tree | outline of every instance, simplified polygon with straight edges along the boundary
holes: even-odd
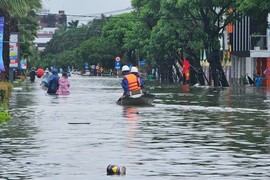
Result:
[[[246,15],[251,16],[255,18],[265,18],[269,12],[270,6],[270,1],[268,0],[238,0],[237,2],[239,6],[238,10]]]
[[[85,57],[79,55],[81,44],[88,40],[92,38],[101,36],[102,29],[106,19],[102,17],[101,19],[97,19],[85,25],[79,25],[81,26],[76,25],[78,21],[74,21],[69,25],[76,24],[67,28],[61,27],[56,31],[53,37],[47,45],[44,51],[40,55],[43,62],[37,62],[37,64],[43,64],[47,66],[54,66],[63,67],[67,65],[79,68],[84,65]]]
[[[9,42],[10,32],[12,31],[19,30],[19,26],[18,23],[20,19],[24,17],[33,9],[38,10],[41,6],[41,1],[39,0],[1,0],[0,3],[0,16],[4,17],[5,19],[4,37],[4,41],[3,52],[4,63],[7,69],[6,70],[9,68],[9,44],[6,42]],[[29,40],[31,39],[26,39]]]
[[[68,22],[68,28],[77,28],[79,24],[79,20],[74,20],[76,21],[72,20],[71,22]]]
[[[183,13],[187,14],[191,17],[193,22],[197,25],[197,24],[202,23],[204,32],[206,36],[204,40],[204,46],[207,51],[209,59],[211,73],[212,77],[217,77],[217,72],[221,77],[220,79],[214,78],[215,85],[220,84],[225,87],[229,86],[222,68],[219,54],[220,50],[220,44],[219,40],[225,27],[231,22],[238,17],[236,13],[233,13],[236,11],[237,5],[236,1],[225,1],[213,0],[209,1],[199,0],[177,0],[176,7]],[[232,10],[233,12],[229,13],[229,10]]]
[[[81,45],[79,49],[79,57],[90,64],[95,64],[95,65],[99,64],[99,65],[104,67],[107,69],[114,69],[115,58],[117,54],[115,54],[115,51],[117,48],[115,44],[113,44],[107,39],[103,37],[94,37],[90,39],[81,44]]]
[[[118,15],[114,17],[111,17],[107,20],[105,25],[102,30],[102,36],[106,38],[112,45],[112,46],[116,47],[115,51],[115,55],[117,55],[123,57],[121,58],[126,60],[126,63],[131,63],[135,65],[136,64],[136,60],[133,55],[134,50],[132,46],[125,46],[127,36],[132,32],[136,23],[136,21],[134,22],[135,17],[134,14],[130,13],[126,13],[124,14]]]
[[[162,16],[158,23],[159,28],[161,28],[160,31],[164,31],[158,38],[156,39],[165,39],[165,43],[164,47],[166,47],[166,51],[164,53],[168,52],[170,54],[171,58],[170,62],[174,62],[174,66],[177,68],[175,63],[175,59],[179,59],[179,64],[183,66],[183,59],[187,58],[192,65],[190,68],[190,84],[192,85],[199,82],[201,85],[205,85],[204,77],[205,77],[201,67],[199,57],[200,51],[203,47],[203,41],[205,36],[202,27],[202,23],[195,24],[192,19],[188,13],[184,13],[176,7],[177,0],[172,0],[170,1],[162,1],[161,6],[161,12]],[[177,58],[175,58],[175,54],[177,54]]]
[[[35,38],[38,30],[38,24],[36,19],[37,17],[36,11],[32,10],[28,12],[26,16],[22,17],[19,21],[19,30],[20,34],[19,38],[20,44],[20,57],[34,59],[36,55],[36,51],[34,41]]]

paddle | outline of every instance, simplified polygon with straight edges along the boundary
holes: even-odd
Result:
[[[126,95],[122,95],[118,100],[117,102],[120,102],[121,100],[126,98]]]
[[[254,82],[251,78],[250,76],[247,76],[249,81],[249,85],[250,83],[251,85],[255,83]]]

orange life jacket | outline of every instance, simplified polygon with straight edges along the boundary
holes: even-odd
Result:
[[[134,91],[141,90],[140,83],[137,77],[135,77],[137,76],[133,74],[130,74],[123,76],[127,79],[129,87],[129,91]]]

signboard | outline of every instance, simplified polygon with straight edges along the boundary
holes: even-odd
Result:
[[[268,13],[268,22],[267,35],[267,41],[268,51],[270,51],[270,13]]]
[[[5,69],[3,59],[3,44],[4,36],[3,38],[4,34],[4,17],[0,17],[0,71],[5,71]]]
[[[19,41],[18,43],[19,38],[18,33],[11,33],[10,36],[10,41],[9,45],[10,49],[10,65],[9,63],[10,68],[18,68],[19,66],[19,45],[18,47]]]
[[[118,55],[115,59],[116,61],[120,61],[121,59]]]
[[[139,66],[142,66],[147,64],[146,60],[143,60],[139,61]]]
[[[26,70],[24,69],[27,69],[27,60],[25,59],[21,59],[20,64],[20,66],[21,64],[20,69]]]
[[[88,69],[89,67],[89,65],[86,61],[84,65],[85,69]]]
[[[119,70],[121,66],[121,61],[120,63],[121,59],[118,55],[116,58],[115,56],[115,69]]]
[[[121,62],[120,61],[116,61],[115,64],[115,69],[120,69],[121,65]]]

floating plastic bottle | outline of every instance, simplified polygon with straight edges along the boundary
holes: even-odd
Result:
[[[125,175],[126,173],[126,168],[125,166],[121,166],[113,165],[109,164],[111,165],[108,165],[107,170],[107,175]]]

